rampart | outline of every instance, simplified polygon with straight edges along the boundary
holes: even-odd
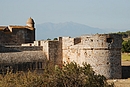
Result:
[[[59,37],[58,40],[56,40],[34,41],[34,43],[22,44],[22,46],[15,46],[9,47],[11,46],[2,47],[1,45],[2,51],[5,50],[8,52],[3,51],[5,52],[1,53],[3,52],[0,53],[1,57],[0,56],[1,62],[2,63],[21,63],[23,64],[24,62],[27,63],[31,66],[33,67],[34,66],[29,64],[34,64],[34,61],[38,62],[39,61],[41,62],[41,60],[47,59],[52,62],[53,65],[60,65],[72,62],[75,62],[80,65],[85,62],[91,65],[94,71],[98,74],[104,75],[107,79],[108,78],[112,79],[117,78],[115,79],[120,78],[122,77],[121,62],[121,49],[122,39],[121,35],[115,34],[97,34],[93,35],[86,35],[74,38],[66,37]],[[36,64],[36,66],[40,67],[39,64],[35,63]],[[9,50],[9,51],[6,50],[10,49]],[[40,63],[41,66],[42,63]]]
[[[9,70],[13,70],[13,72],[18,71],[22,71],[20,70],[27,71],[29,68],[29,70],[44,69],[44,64],[46,57],[46,55],[44,55],[43,51],[24,51],[20,52],[14,52],[0,53],[0,73],[3,73]]]
[[[0,73],[4,70],[12,69],[17,70],[38,69],[43,69],[44,64],[44,60],[48,59],[48,60],[52,62],[52,65],[57,65],[61,66],[66,63],[75,62],[80,65],[85,62],[91,65],[94,71],[98,74],[104,75],[107,78],[114,79],[121,78],[122,74],[121,65],[121,55],[122,39],[121,35],[115,34],[102,34],[86,35],[74,38],[66,37],[59,37],[58,40],[52,40],[38,41],[34,41],[35,39],[35,24],[34,19],[30,18],[27,21],[26,26],[20,26],[12,25],[6,26],[0,26],[0,53]]]
[[[82,65],[83,62],[86,62],[91,65],[94,70],[97,74],[100,74],[106,76],[108,78],[120,78],[122,77],[121,64],[121,47],[122,39],[121,35],[113,34],[96,34],[94,35],[88,35],[82,36],[78,38],[63,37],[62,40],[62,46],[63,58],[63,62],[66,63],[72,62],[74,61],[80,65]]]

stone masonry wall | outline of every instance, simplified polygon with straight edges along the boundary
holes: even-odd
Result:
[[[62,49],[63,57],[62,55],[63,59],[63,63],[66,64],[64,63],[69,63],[70,61],[69,55],[70,51],[69,53],[69,47],[73,46],[74,44],[74,38],[66,37],[62,37]]]
[[[21,29],[17,28],[19,29],[12,29],[12,32],[7,32],[7,33],[3,31],[0,31],[0,44],[7,45],[19,45],[25,43],[32,43],[35,39],[35,30],[30,30],[26,28]]]
[[[42,41],[40,42],[42,47],[43,47],[43,52],[46,56],[49,61],[49,52],[48,41]]]
[[[97,34],[93,35],[87,35],[76,38],[64,37],[59,37],[59,40],[53,41],[48,40],[46,41],[35,41],[35,45],[33,42],[34,46],[22,46],[18,47],[16,46],[8,47],[0,46],[1,50],[4,49],[8,50],[9,49],[21,49],[23,50],[16,51],[0,52],[0,63],[12,63],[14,64],[28,62],[29,66],[33,61],[35,64],[36,65],[35,68],[38,65],[40,68],[42,63],[40,61],[38,64],[34,62],[36,61],[39,61],[47,59],[53,63],[55,65],[60,65],[72,62],[75,62],[79,64],[80,65],[82,65],[83,62],[86,62],[91,65],[94,71],[98,74],[104,75],[105,77],[109,79],[109,78],[113,79],[121,78],[122,74],[121,65],[121,48],[122,38],[120,35],[114,34]],[[35,46],[36,43],[37,46]]]
[[[96,35],[91,35],[81,36],[81,44],[84,44],[85,47],[90,48],[108,48],[112,49],[115,48],[119,48],[119,50],[122,46],[121,42],[122,44],[122,39],[121,35],[113,34],[94,34]]]
[[[67,38],[69,37],[63,38],[62,37],[63,41],[62,39],[63,45],[62,43],[63,51],[63,62],[65,63],[69,62],[73,62],[74,61],[80,65],[82,65],[83,62],[86,62],[91,65],[94,70],[97,74],[100,74],[106,76],[108,78],[121,78],[122,74],[121,69],[121,49],[122,37],[120,35],[110,34],[98,34],[94,35],[91,35],[81,36],[81,43],[73,44],[75,40],[72,38]]]
[[[43,49],[43,47],[41,46],[0,46],[0,52],[14,52],[27,51],[42,51]]]
[[[60,65],[62,64],[62,56],[61,45],[60,41],[62,40],[58,41],[59,40],[55,41],[51,41],[47,40],[48,41],[41,41],[40,45],[41,44],[42,47],[43,45],[43,51],[45,55],[46,55],[48,60],[52,62],[53,64]]]
[[[6,72],[11,70],[12,72],[23,71],[33,70],[37,70],[41,72],[42,72],[45,67],[46,63],[46,55],[44,55],[43,51],[24,51],[22,52],[12,52],[4,53],[0,53],[0,74],[6,73]]]
[[[55,66],[57,64],[58,54],[58,48],[59,42],[57,41],[49,41],[48,45],[49,49],[49,59]]]
[[[44,55],[43,51],[25,51],[21,52],[14,52],[4,53],[0,53],[0,63],[15,63],[26,62],[30,62],[40,60],[44,60],[46,57],[46,55]]]

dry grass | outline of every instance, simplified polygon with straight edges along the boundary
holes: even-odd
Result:
[[[126,41],[130,40],[130,37],[126,38],[123,38],[124,41]]]
[[[122,61],[130,61],[130,53],[122,53]]]
[[[110,83],[114,83],[114,87],[130,87],[130,79],[117,79],[113,80],[109,80],[106,82]]]

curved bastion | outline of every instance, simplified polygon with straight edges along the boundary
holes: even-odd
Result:
[[[91,65],[94,71],[98,74],[104,75],[105,77],[109,79],[120,78],[122,77],[121,62],[121,54],[122,40],[122,36],[117,34],[97,34],[93,35],[86,35],[76,38],[72,38],[66,37],[62,38],[62,42],[63,56],[63,62],[65,63],[69,62],[73,62],[74,61],[80,65],[82,65],[83,62],[86,62]]]

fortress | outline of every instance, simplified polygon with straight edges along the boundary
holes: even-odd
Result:
[[[15,26],[17,25],[13,26],[15,25],[4,26],[0,26],[0,44],[9,45],[19,45],[23,43],[30,43],[34,41],[35,39],[35,31],[34,24],[35,24],[32,18],[29,18],[27,21],[26,26]]]
[[[30,17],[27,21],[27,25],[25,26],[0,26],[0,36],[1,34],[0,41],[0,72],[2,72],[9,69],[20,70],[28,70],[26,69],[35,70],[35,69],[42,70],[44,67],[44,60],[47,59],[53,63],[54,65],[58,65],[60,66],[63,64],[65,64],[73,61],[80,65],[84,62],[85,62],[91,65],[94,71],[98,74],[104,75],[106,78],[111,79],[115,79],[120,78],[122,77],[121,60],[121,54],[122,40],[122,36],[117,34],[100,34],[86,35],[78,37],[73,38],[69,37],[59,37],[58,40],[47,40],[35,41],[35,33],[34,20]]]

